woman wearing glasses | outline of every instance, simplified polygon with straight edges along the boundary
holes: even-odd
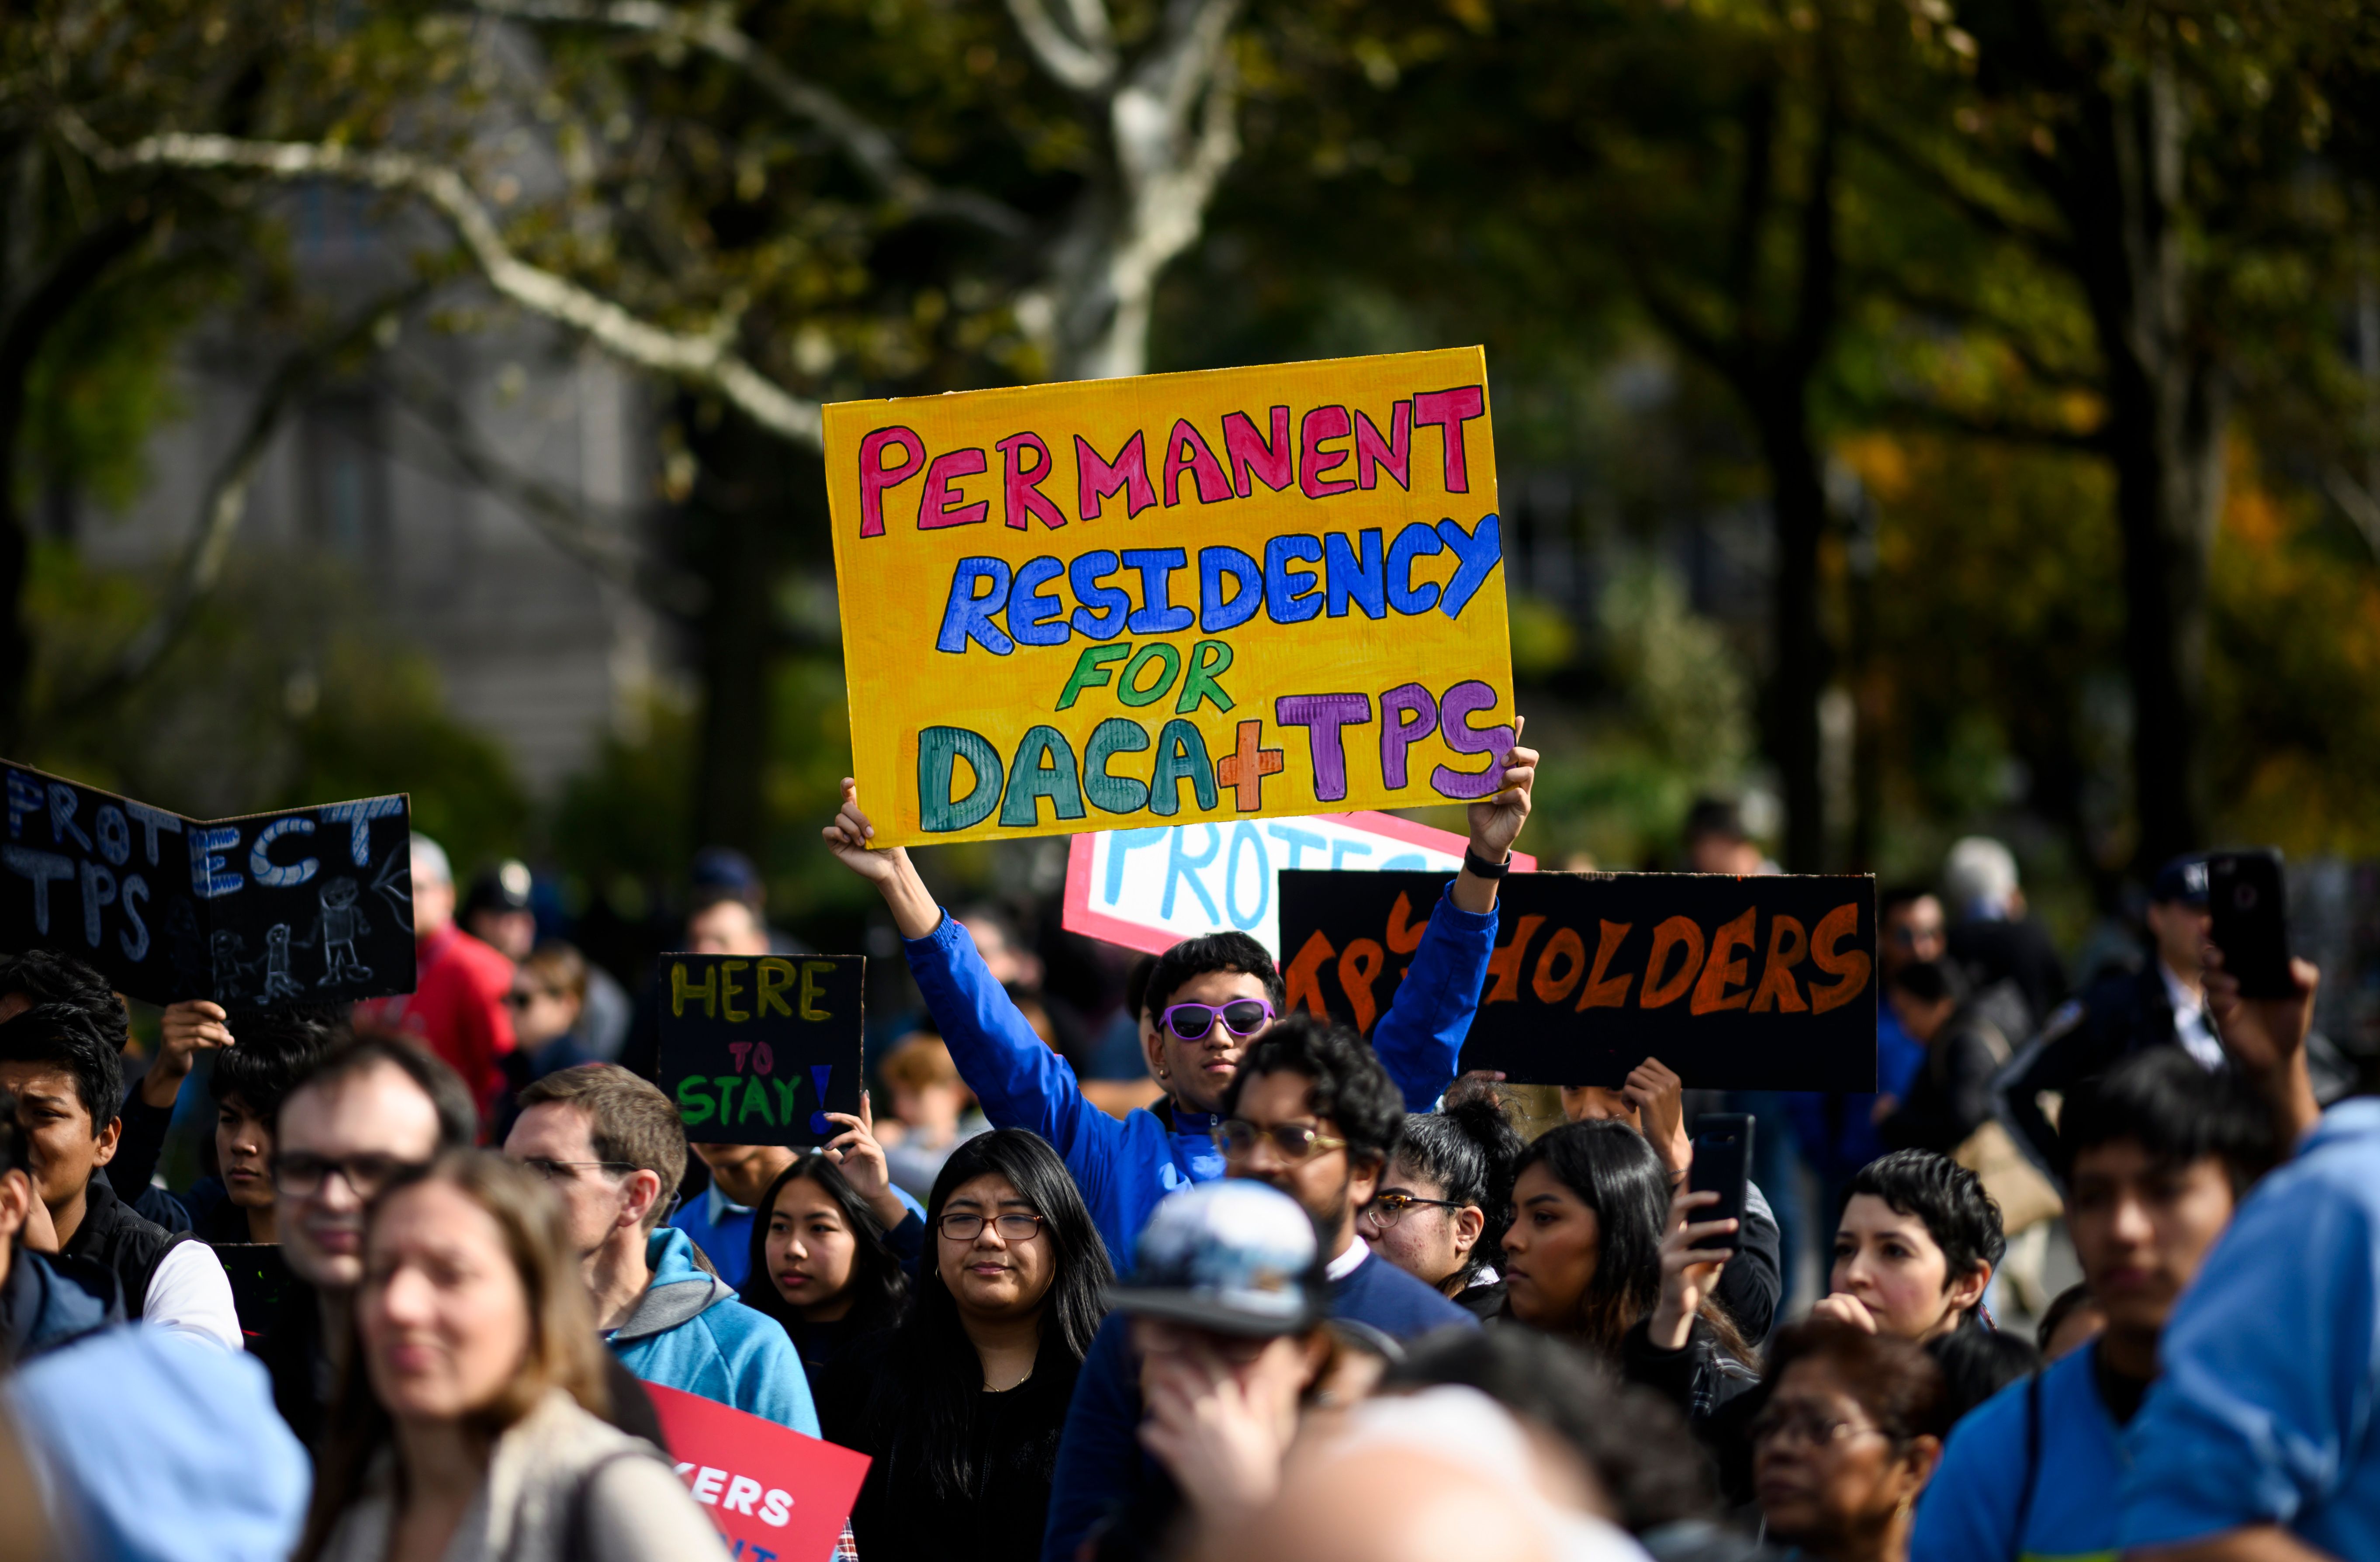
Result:
[[[1376,1254],[1426,1282],[1482,1320],[1503,1312],[1507,1289],[1497,1268],[1502,1255],[1501,1240],[1511,1222],[1513,1168],[1526,1145],[1490,1096],[1449,1100],[1439,1112],[1409,1115],[1379,1191],[1357,1216],[1356,1231]]]
[[[1772,1353],[1771,1390],[1761,1412],[1750,1422],[1755,1490],[1770,1541],[1789,1544],[1822,1562],[1906,1562],[1915,1504],[1936,1465],[1950,1420],[1941,1373],[1924,1349],[1906,1339],[1866,1332],[1832,1319],[1815,1318],[1782,1332]]]
[[[927,1247],[910,1314],[901,1327],[854,1345],[827,1373],[820,1408],[827,1440],[867,1453],[874,1459],[851,1520],[861,1555],[870,1562],[934,1562],[959,1555],[978,1562],[1038,1558],[1059,1440],[1081,1360],[1097,1329],[1113,1269],[1066,1166],[1048,1144],[1027,1131],[1008,1128],[960,1144],[937,1179],[927,1208]]]

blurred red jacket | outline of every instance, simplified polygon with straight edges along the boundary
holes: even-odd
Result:
[[[456,1070],[471,1090],[486,1122],[506,1084],[502,1059],[516,1047],[511,1015],[504,1001],[514,981],[514,963],[498,951],[451,924],[438,933],[417,940],[418,982],[413,993],[357,1003],[351,1021],[358,1033],[396,1034],[419,1042]]]

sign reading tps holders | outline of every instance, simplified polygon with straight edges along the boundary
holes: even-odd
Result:
[[[654,973],[659,1043],[659,1086],[676,1105],[690,1142],[800,1146],[822,1144],[842,1131],[823,1114],[858,1112],[863,1031],[864,956],[726,956],[683,953],[662,956]]]
[[[1474,801],[1500,789],[1500,756],[1513,742],[1508,628],[1484,353],[1472,348],[829,406],[824,429],[856,775],[883,846]]]

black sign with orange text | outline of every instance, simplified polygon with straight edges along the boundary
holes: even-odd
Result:
[[[1876,990],[1874,878],[1864,876],[1764,876],[1541,872],[1507,878],[1499,897],[1499,928],[1480,1005],[1461,1054],[1462,1070],[1501,1070],[1512,1083],[1618,1085],[1647,1056],[1676,1071],[1687,1087],[1866,1092],[1876,1089]],[[1344,1020],[1366,1035],[1392,1001],[1446,881],[1444,874],[1282,870],[1279,922],[1289,1006]]]

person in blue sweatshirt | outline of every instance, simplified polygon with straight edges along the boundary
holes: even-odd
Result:
[[[1184,941],[1162,957],[1148,986],[1145,1008],[1156,1023],[1147,1059],[1165,1095],[1154,1109],[1135,1109],[1120,1121],[1087,1101],[1070,1065],[1041,1041],[988,969],[965,928],[941,909],[902,849],[871,849],[874,829],[846,777],[841,811],[821,833],[835,856],[878,888],[905,944],[909,967],[960,1072],[994,1126],[1029,1128],[1055,1146],[1075,1178],[1114,1262],[1126,1267],[1148,1214],[1166,1193],[1225,1174],[1213,1137],[1222,1100],[1245,1053],[1286,1008],[1286,986],[1264,947],[1244,934],[1223,933]],[[1468,806],[1469,842],[1464,866],[1438,903],[1371,1042],[1413,1111],[1427,1111],[1455,1076],[1458,1056],[1478,1002],[1497,930],[1496,896],[1515,839],[1527,817],[1537,754],[1518,745],[1503,755],[1502,790]]]
[[[1402,1341],[1446,1327],[1476,1328],[1479,1320],[1430,1286],[1373,1253],[1355,1230],[1355,1213],[1375,1195],[1404,1127],[1403,1099],[1381,1061],[1353,1030],[1297,1014],[1279,1023],[1250,1048],[1223,1096],[1217,1138],[1230,1177],[1260,1181],[1292,1196],[1317,1226],[1325,1260],[1329,1314]],[[1116,1314],[1104,1322],[1084,1362],[1066,1422],[1043,1547],[1044,1562],[1068,1562],[1086,1535],[1140,1487],[1144,1457],[1135,1432],[1142,1418],[1138,1364],[1132,1352],[1129,1314]]]
[[[2107,1322],[2100,1337],[1993,1397],[1960,1423],[1920,1503],[1911,1549],[1913,1562],[2005,1562],[2019,1556],[2070,1556],[2115,1553],[2121,1515],[2107,1496],[2124,1479],[2120,1439],[2155,1378],[2160,1338],[2180,1298],[2195,1278],[2250,1185],[2272,1166],[2276,1149],[2265,1109],[2230,1072],[2212,1073],[2181,1050],[2168,1047],[2139,1053],[2067,1096],[2058,1121],[2060,1174],[2069,1191],[2066,1218],[2086,1284]]]
[[[658,1087],[615,1064],[590,1064],[545,1076],[525,1088],[504,1153],[545,1175],[559,1198],[591,1293],[599,1327],[621,1364],[645,1382],[698,1395],[817,1437],[820,1427],[801,1362],[783,1326],[748,1305],[701,1259],[686,1232],[659,1224],[667,1195],[683,1176],[688,1148],[677,1110]]]
[[[2316,1116],[2304,1052],[2319,974],[2308,962],[2292,961],[2293,996],[2246,999],[2210,947],[2207,1003],[2228,1061],[2265,1096],[2278,1134],[2297,1144],[2296,1159],[2266,1178],[2247,1199],[2174,1314],[2160,1347],[2161,1375],[2121,1440],[2127,1460],[2117,1544],[2149,1559],[2301,1559],[2380,1556],[2380,1099],[2349,1099]]]

